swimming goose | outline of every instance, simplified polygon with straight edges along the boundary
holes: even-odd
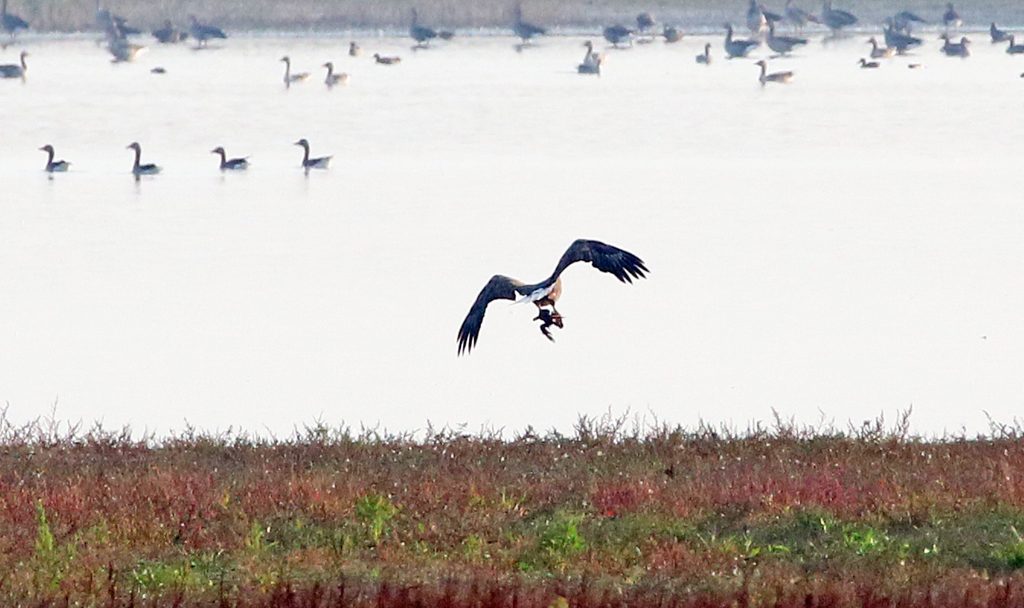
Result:
[[[327,169],[333,156],[320,157],[316,158],[310,158],[309,153],[309,143],[304,137],[293,144],[302,147],[304,151],[302,163],[302,166],[307,172],[311,169]]]
[[[141,164],[141,147],[139,143],[133,142],[125,148],[134,150],[134,161],[132,169],[132,173],[137,177],[143,175],[154,175],[160,173],[161,169],[160,167],[154,164]]]
[[[806,45],[808,41],[804,38],[785,36],[777,36],[775,33],[775,26],[771,22],[768,27],[768,34],[766,41],[767,46],[781,56],[788,54],[796,47],[802,45]]]
[[[220,155],[220,163],[219,167],[221,171],[237,171],[246,170],[249,166],[248,157],[227,159],[226,153],[223,147],[218,147],[211,150],[211,153]]]
[[[704,52],[696,56],[696,63],[700,64],[709,65],[711,64],[712,60],[710,53],[711,45],[710,43],[706,43],[704,47]]]
[[[278,61],[285,62],[286,67],[283,79],[284,84],[288,87],[293,83],[302,82],[308,79],[310,75],[308,72],[303,72],[292,74],[291,69],[290,56],[284,56]]]
[[[438,32],[432,28],[420,25],[418,22],[418,12],[416,8],[412,8],[412,17],[409,34],[417,43],[416,47],[427,47],[430,40],[438,37]]]
[[[605,39],[616,47],[622,42],[628,42],[632,47],[632,38],[634,31],[620,24],[617,24],[603,28],[603,35]]]
[[[589,262],[598,270],[611,274],[624,283],[632,283],[634,279],[645,278],[649,272],[642,259],[627,251],[598,241],[581,239],[573,242],[561,257],[550,277],[538,283],[528,285],[506,276],[494,275],[479,293],[459,329],[457,339],[459,355],[469,354],[477,343],[487,307],[493,301],[501,299],[523,302],[531,302],[538,308],[538,316],[532,320],[541,321],[540,330],[545,337],[553,341],[549,326],[564,327],[563,318],[555,307],[562,291],[561,275],[568,267],[577,262]]]
[[[209,39],[226,39],[227,36],[223,30],[218,27],[212,25],[200,23],[194,15],[189,15],[190,25],[190,32],[192,37],[196,39],[198,47],[206,47]]]
[[[580,74],[595,74],[600,76],[602,63],[604,59],[604,55],[593,51],[593,43],[589,40],[583,43],[587,50],[582,63],[577,66],[577,72]]]
[[[24,81],[27,73],[27,64],[25,58],[30,54],[23,50],[20,54],[20,65],[16,64],[8,64],[0,65],[0,78],[10,79],[19,78]]]
[[[955,57],[966,58],[970,56],[970,52],[968,46],[971,42],[967,37],[962,37],[958,43],[951,42],[948,34],[944,33],[939,38],[945,41],[941,48],[942,52],[948,56]]]
[[[44,169],[47,173],[62,172],[66,172],[68,169],[71,163],[64,160],[60,160],[54,161],[54,156],[55,154],[53,146],[48,144],[39,148],[40,151],[48,152],[48,159]]]
[[[20,17],[7,11],[7,0],[2,0],[2,8],[0,8],[0,23],[5,31],[10,35],[12,42],[18,30],[25,30],[29,28],[29,23]]]
[[[868,41],[872,45],[872,49],[870,55],[872,59],[885,58],[890,58],[895,55],[896,49],[889,47],[879,47],[876,39],[873,35]]]
[[[1024,54],[1024,44],[1019,45],[1015,43],[1015,35],[1010,35],[1008,39],[1009,44],[1006,50],[1007,54]]]
[[[756,0],[749,0],[749,4],[746,16],[747,24],[750,31],[754,34],[758,34],[764,31],[768,26],[767,18]]]
[[[990,26],[990,31],[991,41],[994,43],[1004,42],[1009,40],[1009,34],[1006,32],[997,28],[996,23],[992,22]]]
[[[130,43],[126,38],[118,38],[108,40],[107,50],[113,56],[112,63],[129,62],[134,61],[137,56],[147,51],[147,46]]]
[[[859,64],[862,69],[872,69],[880,67],[880,63],[875,61],[870,61],[870,62],[863,58],[859,59]]]
[[[152,35],[162,44],[172,44],[180,42],[188,38],[188,34],[174,27],[170,20],[165,20],[163,27],[152,31]]]
[[[911,23],[926,23],[926,21],[911,11],[903,10],[896,14],[893,19],[894,29],[909,34],[911,27]]]
[[[792,24],[797,32],[801,32],[808,22],[813,21],[817,19],[804,10],[798,7],[792,5],[793,0],[787,0],[784,11],[785,19]]]
[[[513,30],[516,36],[520,38],[523,45],[529,44],[533,37],[545,35],[547,32],[546,28],[537,25],[523,20],[522,13],[521,3],[517,3],[515,10],[515,21],[513,25]]]
[[[760,72],[759,81],[763,88],[768,82],[784,83],[782,84],[789,83],[795,74],[791,71],[767,73],[767,63],[765,60],[761,60],[755,63],[760,67]]]
[[[401,62],[401,58],[396,56],[382,56],[375,53],[373,57],[378,64],[388,65],[392,65],[397,64]]]
[[[336,85],[346,85],[349,80],[349,74],[344,72],[336,74],[334,72],[334,66],[332,62],[327,62],[321,66],[327,69],[327,73],[325,79],[325,84],[330,88]]]
[[[886,46],[896,49],[897,53],[902,54],[911,48],[919,46],[924,43],[922,39],[895,31],[892,18],[887,18],[883,29]]]
[[[665,26],[663,29],[662,35],[665,39],[666,43],[676,43],[683,39],[684,33],[682,30],[674,26]]]
[[[959,28],[963,23],[958,13],[954,8],[953,3],[947,3],[947,9],[943,16],[943,22],[947,30],[952,29]]]
[[[824,0],[822,10],[821,21],[835,33],[844,27],[857,23],[858,19],[853,15],[847,11],[832,9],[832,0]]]
[[[725,24],[726,32],[726,37],[724,43],[724,47],[729,59],[745,57],[753,48],[757,47],[760,43],[754,40],[733,39],[733,28],[731,24]]]
[[[357,57],[361,55],[362,51],[361,47],[353,40],[350,44],[348,54],[352,57]]]

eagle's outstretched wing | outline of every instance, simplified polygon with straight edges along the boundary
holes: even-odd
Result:
[[[522,284],[518,281],[501,275],[495,275],[488,282],[477,297],[461,326],[458,333],[458,351],[459,355],[470,352],[477,342],[482,323],[488,305],[492,300],[500,299],[515,300],[517,296],[516,288]]]
[[[580,239],[573,242],[560,259],[554,273],[549,281],[553,283],[567,267],[576,262],[581,261],[590,262],[596,269],[612,274],[622,282],[632,283],[633,278],[644,278],[649,271],[640,258],[633,254],[624,250],[598,241]]]

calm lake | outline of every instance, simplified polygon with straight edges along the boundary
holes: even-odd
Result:
[[[769,70],[795,70],[792,85],[759,87],[754,59],[725,61],[719,36],[610,52],[601,78],[576,75],[583,38],[550,38],[518,54],[511,38],[467,38],[415,53],[405,39],[365,38],[363,57],[347,57],[348,37],[232,37],[215,50],[152,46],[136,63],[115,65],[93,39],[28,39],[28,82],[0,80],[0,399],[17,422],[55,411],[58,418],[168,432],[186,425],[284,434],[319,417],[325,422],[419,430],[427,424],[568,430],[578,414],[625,412],[682,424],[770,420],[772,409],[805,422],[861,420],[913,406],[916,431],[986,430],[986,414],[1007,422],[1024,406],[1024,211],[1020,129],[1024,106],[1024,56],[1013,57],[978,32],[969,60],[945,58],[930,32],[923,50],[867,71],[855,64],[869,52],[865,34],[825,44],[819,36],[793,57],[770,61]],[[481,287],[496,272],[535,282],[547,276],[566,247],[578,237],[603,240],[639,254],[651,269],[650,278],[628,286],[583,264],[569,269],[559,307],[567,322],[552,345],[537,330],[532,306],[493,303],[473,354],[456,357],[456,331]],[[314,155],[334,154],[332,169],[304,175],[295,139],[309,138]],[[253,163],[246,174],[221,174],[210,150],[219,145]],[[132,140],[164,173],[135,182],[130,173]],[[48,179],[39,147],[50,142],[71,171]],[[349,86],[326,90],[321,64],[329,60],[352,77]],[[286,90],[281,80],[285,53],[311,80]],[[373,52],[403,56],[398,66],[374,65]],[[713,42],[711,67],[693,62],[706,41]],[[0,51],[0,63],[15,63],[21,44]]]

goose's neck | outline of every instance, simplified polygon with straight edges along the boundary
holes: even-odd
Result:
[[[219,150],[218,153],[221,159],[220,164],[221,168],[225,167],[227,163],[226,158],[226,152],[223,150]]]
[[[767,72],[766,71],[767,69],[765,64],[761,64],[760,67],[760,78],[763,79],[765,78]]]
[[[140,167],[141,153],[141,147],[133,147],[134,153],[134,160],[133,169],[136,170]]]
[[[285,76],[285,80],[288,80],[290,75],[290,60],[285,59],[285,63],[286,65]]]
[[[592,50],[592,46],[588,45],[586,47],[584,59],[584,63],[589,63],[591,60]]]
[[[53,149],[47,149],[46,151],[48,155],[47,166],[51,165],[53,161],[54,157],[55,154]]]
[[[25,53],[20,56],[20,63],[23,71],[27,71],[27,65],[25,57]]]
[[[303,143],[302,146],[304,151],[303,156],[303,165],[307,164],[309,160],[309,148],[308,144]]]
[[[327,79],[330,80],[333,74],[333,65],[327,65]]]
[[[733,31],[731,26],[727,28],[726,41],[727,44],[731,44],[733,39]]]

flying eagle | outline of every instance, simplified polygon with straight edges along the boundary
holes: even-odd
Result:
[[[631,283],[634,278],[644,278],[649,271],[640,258],[629,252],[598,241],[581,239],[574,241],[562,256],[550,277],[536,284],[526,284],[506,276],[496,275],[491,278],[477,297],[458,332],[458,355],[470,352],[477,342],[487,306],[492,301],[499,299],[514,300],[518,302],[533,302],[538,308],[538,316],[532,320],[541,321],[540,330],[550,340],[554,341],[548,328],[553,325],[563,328],[563,319],[554,306],[561,294],[562,286],[560,276],[565,269],[577,261],[589,262],[600,271],[612,274],[622,282]]]

